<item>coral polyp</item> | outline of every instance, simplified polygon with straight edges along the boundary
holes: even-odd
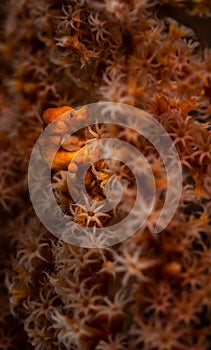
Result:
[[[0,101],[1,105],[0,126],[1,149],[0,192],[1,243],[0,298],[1,311],[0,322],[0,349],[70,350],[191,350],[211,350],[211,278],[210,274],[211,238],[211,51],[194,30],[184,25],[182,19],[183,12],[191,22],[211,17],[210,2],[205,0],[178,1],[122,0],[30,0],[5,0],[1,2],[0,29]],[[28,165],[35,141],[52,124],[51,134],[44,140],[42,157],[51,173],[51,186],[58,205],[68,218],[81,225],[81,230],[107,228],[119,222],[128,215],[136,199],[136,182],[132,171],[122,162],[108,157],[102,160],[95,159],[96,141],[111,137],[130,144],[142,153],[150,166],[155,181],[156,193],[154,206],[143,228],[129,238],[109,247],[104,247],[106,236],[88,237],[91,248],[70,244],[56,237],[40,223],[30,201],[27,182]],[[65,122],[74,123],[74,117],[85,120],[87,111],[81,107],[100,101],[121,103],[144,110],[163,126],[177,149],[183,171],[181,200],[173,218],[158,235],[154,230],[165,201],[168,179],[163,161],[154,146],[134,129],[136,118],[130,120],[131,128],[98,122],[83,128],[68,137]],[[74,175],[80,180],[80,170],[89,163],[84,185],[92,201],[76,203],[68,190]],[[105,200],[108,183],[112,183],[116,194],[117,179],[122,184],[123,194],[117,206],[105,212],[100,204]],[[133,166],[141,177],[144,168],[143,159],[134,157]],[[134,213],[134,222],[139,220],[145,209],[144,203],[140,210]],[[45,200],[41,204],[44,215],[49,203]],[[69,164],[76,154],[80,155],[78,163]],[[64,116],[63,122],[56,124],[56,118]],[[169,7],[175,9],[175,15],[168,14]],[[42,190],[38,187],[34,189],[38,197]],[[122,227],[122,234],[127,234],[128,227]],[[118,103],[112,117],[119,112]],[[181,10],[181,21],[175,16]],[[34,176],[40,176],[38,167]]]

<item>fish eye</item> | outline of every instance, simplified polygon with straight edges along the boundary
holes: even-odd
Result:
[[[70,119],[74,118],[74,114],[71,112],[70,111],[69,117]]]

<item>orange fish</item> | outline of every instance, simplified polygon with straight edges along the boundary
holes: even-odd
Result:
[[[39,140],[41,148],[41,153],[43,158],[51,169],[58,170],[67,170],[69,164],[75,155],[77,151],[65,151],[61,146],[63,136],[72,130],[71,129],[76,122],[86,120],[88,117],[88,111],[86,107],[83,107],[75,111],[72,107],[66,106],[59,108],[49,108],[44,112],[42,117],[47,127]]]

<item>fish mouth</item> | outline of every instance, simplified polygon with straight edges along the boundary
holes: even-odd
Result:
[[[84,106],[79,109],[75,110],[77,116],[77,120],[84,120],[88,118],[88,110],[86,106]]]

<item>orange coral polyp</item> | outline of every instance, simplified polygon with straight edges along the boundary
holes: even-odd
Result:
[[[181,25],[184,13],[211,16],[211,0],[205,0],[172,0],[63,0],[30,1],[2,0],[0,6],[2,13],[0,17],[0,81],[0,135],[3,141],[0,150],[0,209],[1,213],[0,258],[0,348],[46,350],[58,349],[91,350],[125,349],[136,350],[211,350],[211,284],[210,271],[211,215],[211,147],[210,126],[211,104],[211,50],[202,43],[199,34],[204,30],[197,23],[200,18],[189,18],[192,26],[197,28],[196,33]],[[101,226],[108,228],[128,214],[136,198],[135,179],[123,164],[109,160],[93,162],[97,146],[91,143],[105,137],[119,137],[120,128],[116,126],[92,126],[66,139],[69,128],[78,126],[77,122],[87,117],[85,110],[75,110],[71,106],[87,105],[99,101],[114,101],[129,104],[144,110],[155,118],[173,138],[183,166],[184,184],[181,202],[171,222],[158,236],[153,233],[167,192],[166,172],[154,148],[142,137],[133,139],[134,146],[143,154],[152,169],[156,185],[156,202],[144,228],[117,245],[104,249],[105,235],[88,236],[92,249],[74,246],[56,238],[39,223],[29,200],[27,184],[28,161],[34,144],[42,132],[44,122],[49,128],[42,145],[42,156],[49,167],[55,169],[52,173],[52,188],[55,198],[65,214],[79,224],[91,227]],[[80,171],[89,160],[93,166],[87,173],[85,180],[86,189],[92,200],[99,201],[99,206],[95,208],[77,206],[69,190],[70,185],[77,191],[70,177],[80,179]],[[101,215],[100,201],[105,199],[107,182],[113,175],[122,181],[125,192],[119,205],[108,213],[109,217]],[[139,175],[143,170],[142,162],[135,158],[133,167]],[[42,200],[39,206],[44,212],[49,205],[48,200]],[[162,6],[175,6],[171,14],[162,11]],[[82,146],[85,152],[78,152],[77,159],[68,164]],[[211,44],[208,24],[205,29],[207,39]],[[121,128],[123,142],[129,136]],[[33,175],[40,178],[39,166]],[[48,109],[41,115],[46,106],[60,106]],[[41,190],[35,187],[38,200]],[[134,220],[139,219],[139,211],[134,215]]]

